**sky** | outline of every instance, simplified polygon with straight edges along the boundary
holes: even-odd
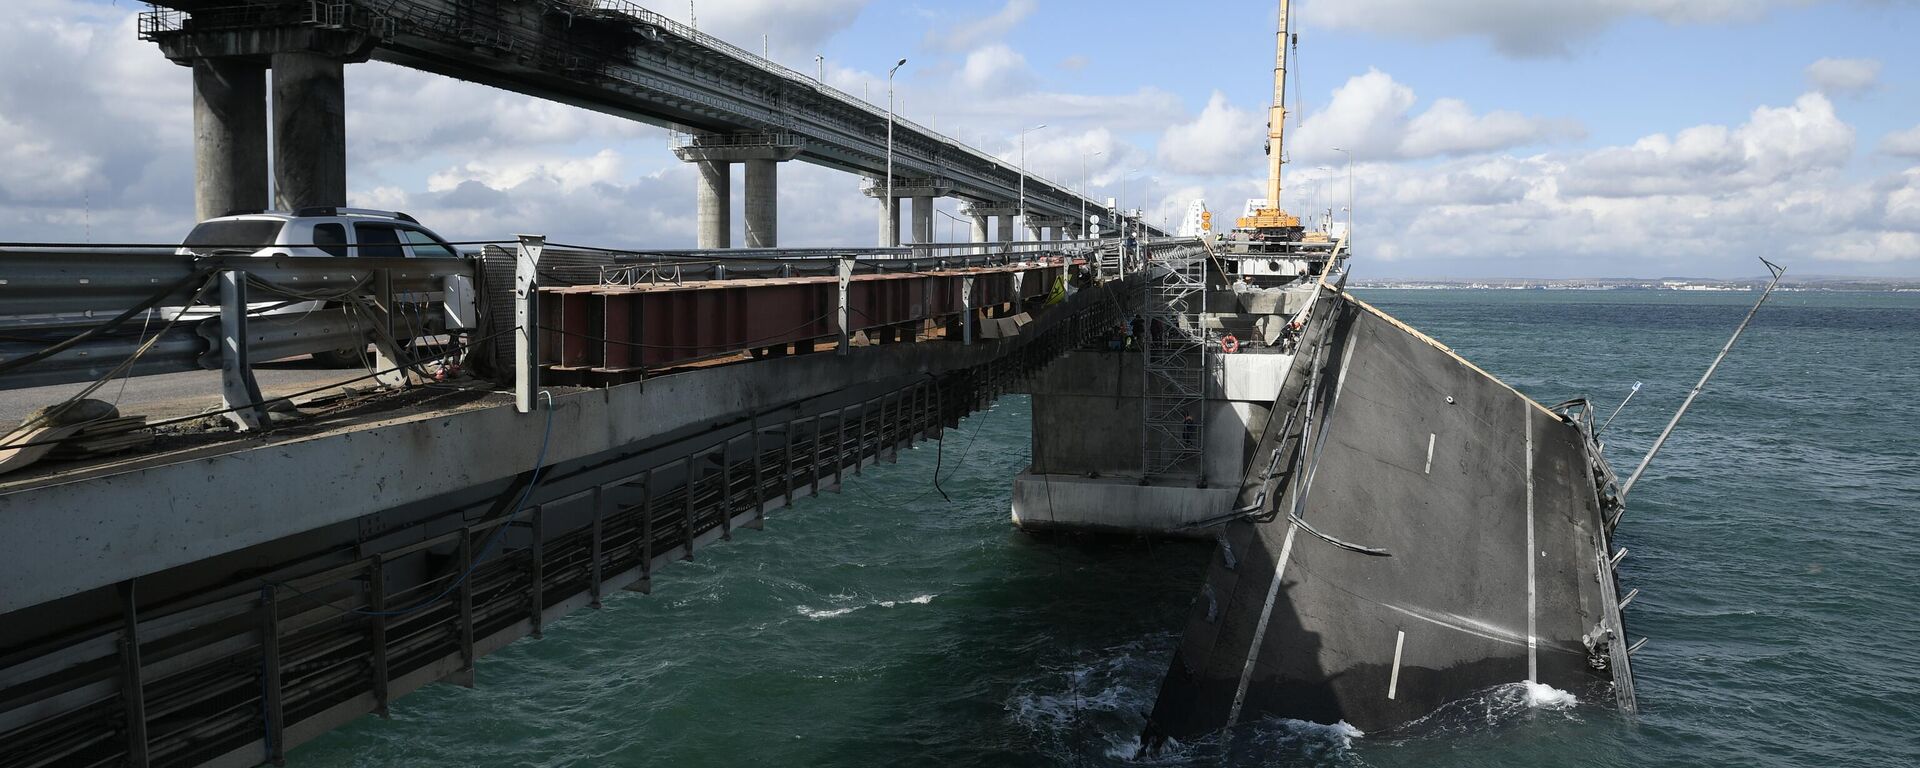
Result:
[[[1909,0],[1301,0],[1293,4],[1299,47],[1289,88],[1284,207],[1346,219],[1350,178],[1358,277],[1746,277],[1762,274],[1756,256],[1783,262],[1798,275],[1920,276],[1920,49],[1920,3]],[[1143,209],[1172,226],[1195,198],[1228,223],[1265,185],[1264,141],[1278,3],[1262,1],[1062,0],[672,0],[649,7],[782,63],[884,106],[887,67],[904,56],[895,98],[902,115],[1016,163],[1025,127],[1029,172]],[[695,173],[672,156],[664,129],[372,61],[347,68],[350,205],[407,211],[452,240],[478,240],[541,232],[557,242],[636,248],[693,246]],[[134,33],[140,3],[108,0],[14,0],[0,43],[0,241],[175,242],[193,225],[190,77]],[[780,169],[781,244],[792,246],[869,245],[878,206],[847,173],[792,162]],[[948,199],[936,224],[940,240],[967,237]]]

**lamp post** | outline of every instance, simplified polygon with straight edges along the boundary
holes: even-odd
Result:
[[[885,195],[882,201],[883,217],[887,222],[887,247],[896,247],[899,243],[898,221],[894,214],[893,183],[893,149],[894,117],[894,77],[898,70],[907,63],[907,59],[902,58],[888,71],[888,110]]]
[[[1086,203],[1089,191],[1088,162],[1091,156],[1102,156],[1104,151],[1094,151],[1090,153],[1083,153],[1083,167],[1080,208],[1081,207],[1078,227],[1081,233],[1081,239],[1085,238],[1087,223]]]
[[[1126,189],[1127,183],[1131,176],[1142,170],[1141,168],[1134,168],[1126,171],[1123,175],[1121,193],[1119,200],[1119,210],[1117,218],[1123,229],[1126,221]]]
[[[817,68],[817,82],[824,84],[824,56],[817,53],[814,57]]]
[[[1019,133],[1020,157],[1020,164],[1019,216],[1021,226],[1028,226],[1027,213],[1025,206],[1024,185],[1026,176],[1025,171],[1025,155],[1026,135],[1030,132],[1045,128],[1046,124],[1042,123],[1023,130]]]
[[[1349,254],[1353,245],[1351,241],[1354,227],[1354,183],[1352,154],[1350,150],[1337,147],[1333,147],[1333,151],[1339,151],[1346,155],[1347,163],[1348,186],[1349,196],[1347,209],[1348,217],[1348,226],[1347,237]]]
[[[1129,234],[1129,229],[1127,211],[1125,204],[1125,195],[1127,183],[1131,176],[1140,171],[1141,167],[1128,170],[1123,174],[1121,192],[1118,209],[1116,213],[1116,223],[1120,240],[1120,250],[1123,266],[1121,271],[1125,274],[1126,250],[1126,245]]]

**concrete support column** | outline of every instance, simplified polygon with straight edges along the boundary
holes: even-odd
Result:
[[[310,206],[342,206],[346,204],[346,151],[344,109],[344,61],[336,56],[302,51],[274,53],[271,58],[273,87],[273,145],[274,207],[291,211]]]
[[[913,241],[917,244],[923,244],[933,242],[934,198],[930,196],[915,196],[913,200],[912,214],[913,228]]]
[[[749,248],[777,248],[777,162],[770,159],[745,160],[745,246]]]
[[[702,160],[693,162],[698,174],[696,191],[697,211],[697,247],[703,249],[722,249],[731,247],[730,232],[730,168],[727,162]]]
[[[884,197],[880,199],[879,236],[879,247],[896,247],[900,245],[900,220],[901,206],[899,198]]]
[[[201,59],[192,61],[195,144],[196,216],[201,220],[222,216],[234,210],[263,210],[269,207],[266,67],[260,64],[236,59]]]
[[[986,243],[989,239],[989,231],[988,216],[974,214],[969,217],[971,221],[971,231],[970,242],[977,243]]]
[[[1015,217],[1011,215],[1001,215],[996,217],[997,240],[1004,243],[1014,241]]]

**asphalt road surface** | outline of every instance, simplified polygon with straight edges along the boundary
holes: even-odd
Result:
[[[221,408],[220,371],[194,371],[131,378],[108,383],[93,393],[92,398],[116,404],[122,415],[143,415],[156,420],[198,413]],[[254,365],[255,375],[264,397],[279,397],[365,376],[366,370],[359,368],[327,368],[307,356]],[[87,387],[86,382],[51,386],[0,391],[0,424],[11,426],[19,423],[35,409],[58,403]],[[376,385],[370,378],[346,385],[355,388],[371,388]]]

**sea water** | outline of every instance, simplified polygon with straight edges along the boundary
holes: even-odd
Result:
[[[1399,729],[1362,733],[1350,726],[1267,719],[1136,762],[1137,736],[1174,648],[1210,544],[1035,539],[1007,522],[1011,477],[1028,463],[1029,411],[1025,397],[1008,397],[932,442],[768,519],[764,532],[748,532],[656,574],[654,595],[621,594],[479,662],[477,689],[436,684],[396,703],[391,720],[366,717],[292,753],[294,766],[1107,766],[1111,765],[1358,766],[1911,766],[1920,759],[1920,349],[1920,294],[1777,293],[1635,491],[1615,542],[1631,551],[1621,566],[1623,587],[1642,589],[1627,615],[1630,636],[1652,638],[1634,658],[1640,714],[1622,717],[1604,693],[1545,690],[1517,681],[1466,697]],[[1604,416],[1639,380],[1646,386],[1605,433],[1610,461],[1625,476],[1749,307],[1754,294],[1617,291],[1358,291],[1543,403],[1590,395]]]

